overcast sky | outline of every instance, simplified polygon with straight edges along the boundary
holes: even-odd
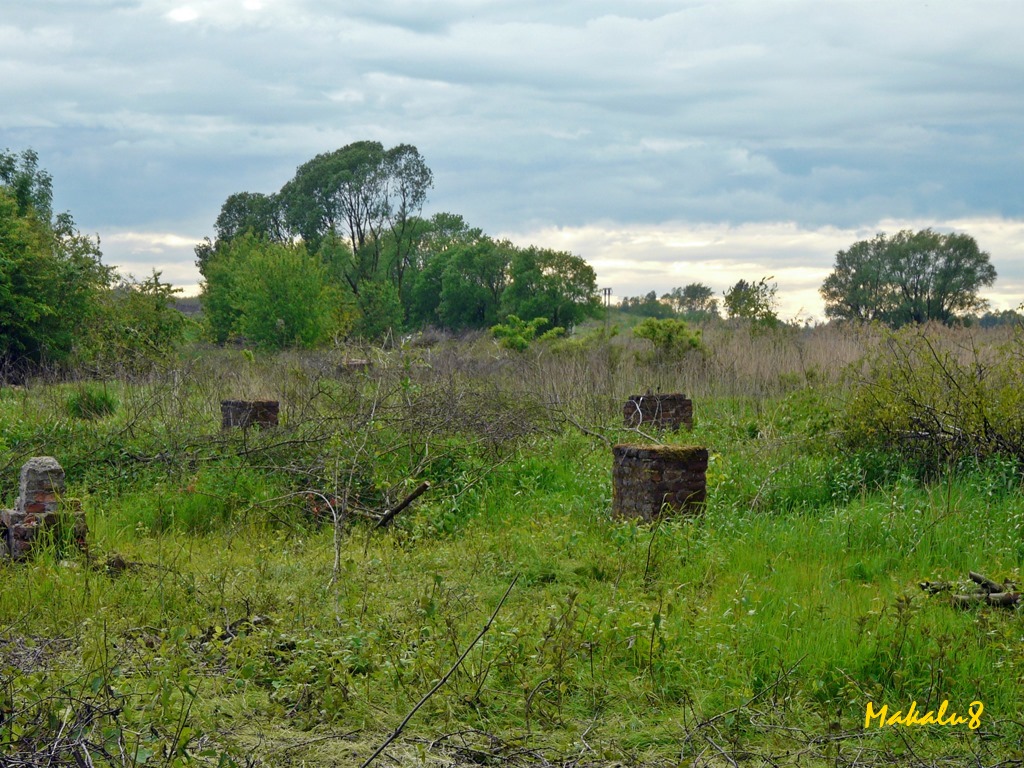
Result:
[[[169,281],[196,291],[192,245],[209,234],[224,198],[235,192],[275,192],[314,155],[365,139],[416,145],[436,176],[426,212],[451,211],[496,237],[573,251],[588,260],[618,297],[702,281],[720,292],[737,280],[775,276],[783,317],[823,314],[817,290],[841,248],[880,231],[927,227],[968,232],[990,253],[1000,278],[988,294],[997,308],[1013,308],[1024,300],[1024,7],[1020,0],[675,0],[3,0],[0,10],[0,149],[34,148],[55,182],[55,208],[71,211],[82,230],[100,235],[106,262],[143,277],[155,266]]]

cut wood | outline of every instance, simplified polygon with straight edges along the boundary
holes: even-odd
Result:
[[[1020,593],[1014,592],[996,592],[994,593],[989,593],[965,595],[952,595],[951,600],[953,607],[965,609],[981,603],[998,606],[1007,607],[1016,607],[1020,601]]]
[[[990,594],[995,593],[1000,593],[1004,591],[1004,586],[995,582],[980,574],[972,571],[969,571],[969,578],[976,583],[979,584],[984,591]]]

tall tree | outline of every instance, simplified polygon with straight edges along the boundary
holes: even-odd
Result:
[[[83,331],[100,311],[99,297],[112,283],[115,271],[102,264],[98,238],[89,237],[78,231],[70,214],[52,215],[52,183],[50,174],[38,168],[36,153],[28,150],[17,155],[7,152],[0,153],[0,361],[4,366],[31,367],[46,362],[62,363],[68,361],[75,349],[85,338]]]
[[[963,314],[984,309],[988,303],[978,296],[979,288],[994,284],[996,272],[989,259],[989,254],[980,250],[974,238],[962,233],[942,234],[927,229],[917,232],[903,230],[891,236],[880,234],[870,240],[859,241],[846,250],[837,252],[834,270],[825,280],[820,290],[825,302],[827,316],[839,319],[872,321],[877,320],[894,326],[931,321],[950,323]]]
[[[311,252],[315,252],[330,233],[349,240],[355,259],[344,277],[356,294],[361,280],[378,278],[387,234],[393,249],[393,259],[385,268],[399,288],[412,258],[413,244],[418,231],[412,222],[421,210],[433,181],[432,174],[415,147],[403,144],[386,151],[380,142],[363,141],[317,156],[298,168],[294,178],[284,185],[279,194],[285,221],[293,233],[301,236]]]
[[[767,282],[773,278],[767,276],[756,283],[740,280],[724,292],[724,304],[729,317],[749,320],[757,326],[770,327],[777,325],[776,298],[777,284]]]
[[[685,316],[692,321],[705,320],[719,317],[718,301],[711,287],[702,283],[696,282],[682,287],[675,287],[668,293],[664,294],[662,298],[668,300],[677,312]]]
[[[568,330],[587,317],[597,316],[601,310],[600,300],[597,294],[596,275],[592,267],[580,257],[571,253],[531,247],[516,250],[511,259],[509,284],[502,294],[502,311],[504,315],[515,315],[525,320],[545,318],[551,327],[562,327]]]

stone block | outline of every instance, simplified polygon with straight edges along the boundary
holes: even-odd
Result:
[[[623,406],[624,423],[631,428],[664,429],[674,431],[693,428],[693,403],[683,394],[655,394],[650,393],[643,395],[635,395],[630,397]]]
[[[279,417],[279,401],[264,400],[260,401],[226,400],[221,402],[222,422],[222,429],[227,429],[235,427],[242,428],[257,426],[265,428],[277,426]]]
[[[638,518],[651,522],[664,514],[697,514],[702,510],[706,497],[706,474],[708,463],[708,452],[705,448],[685,446],[618,445],[613,447],[613,515],[617,517]]]

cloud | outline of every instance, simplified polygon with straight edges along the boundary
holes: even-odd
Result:
[[[632,232],[647,238],[647,250],[625,237],[635,271],[614,267],[605,279],[624,286],[682,278],[671,242],[709,242],[681,250],[704,253],[701,269],[723,283],[746,269],[777,275],[781,293],[801,290],[804,304],[817,276],[791,270],[827,270],[835,251],[887,219],[950,226],[994,222],[989,236],[1000,290],[1022,287],[1011,242],[1024,206],[1020,170],[1024,155],[1024,54],[1014,31],[1024,26],[1024,4],[997,0],[962,3],[724,0],[564,0],[494,0],[355,0],[341,4],[320,0],[7,0],[0,26],[0,147],[35,148],[54,177],[57,208],[71,210],[84,230],[99,232],[119,258],[154,252],[111,238],[118,233],[175,233],[184,240],[210,233],[222,200],[236,191],[274,192],[310,157],[361,139],[415,143],[436,175],[430,209],[454,211],[487,231],[543,235],[599,233],[592,245]],[[163,245],[183,276],[191,267],[191,248]]]

